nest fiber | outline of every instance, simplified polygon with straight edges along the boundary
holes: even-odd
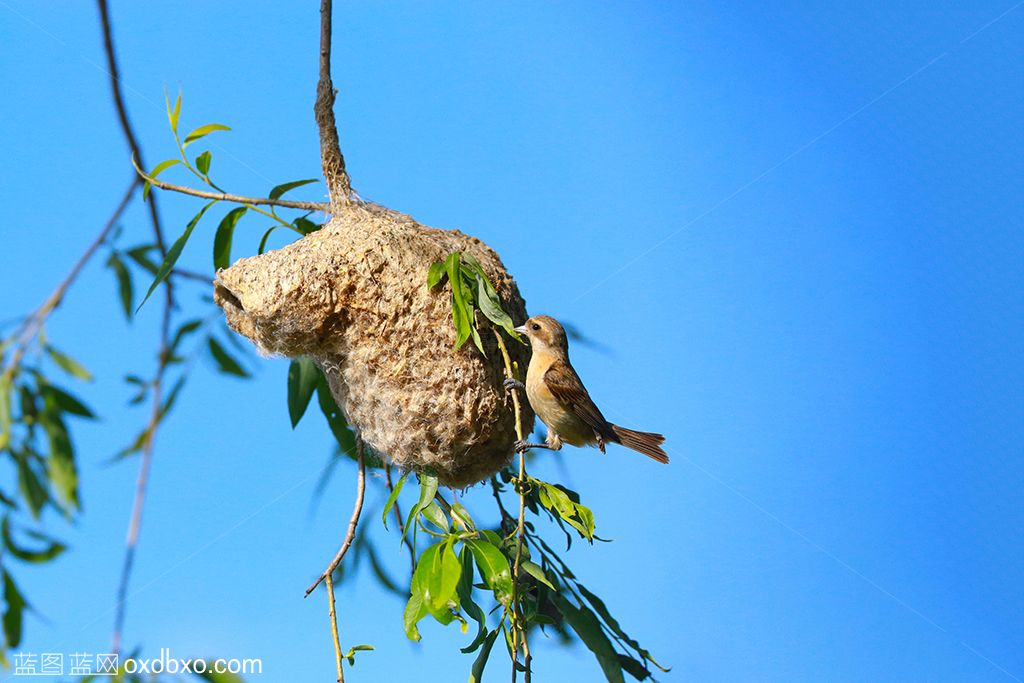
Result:
[[[240,260],[217,274],[214,297],[225,313],[229,326],[255,343],[265,355],[311,356],[325,373],[337,403],[368,446],[404,469],[433,470],[445,486],[460,487],[480,481],[501,469],[511,458],[515,437],[514,415],[502,383],[505,369],[493,334],[482,334],[487,357],[468,344],[455,351],[449,286],[426,289],[429,265],[458,250],[478,258],[510,315],[517,322],[527,319],[523,298],[496,253],[481,241],[463,233],[425,227],[405,215],[368,204],[345,207],[321,229],[279,250]],[[510,355],[524,367],[528,350],[516,341],[508,344]],[[533,415],[524,404],[524,432],[532,430]]]

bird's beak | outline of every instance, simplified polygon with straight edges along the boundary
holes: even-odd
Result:
[[[524,325],[514,328],[513,328],[515,332],[522,334],[527,334],[527,329],[525,323]]]

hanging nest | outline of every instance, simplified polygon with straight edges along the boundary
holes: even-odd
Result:
[[[462,233],[425,227],[407,216],[369,203],[344,206],[323,228],[279,250],[244,259],[217,273],[215,301],[224,310],[229,327],[253,341],[264,354],[292,357],[311,356],[327,377],[333,396],[367,446],[404,469],[433,471],[441,483],[455,488],[473,484],[499,471],[511,458],[516,435],[513,411],[503,386],[504,365],[493,334],[482,334],[486,357],[469,344],[455,351],[450,292],[445,286],[429,291],[426,285],[429,266],[456,251],[471,254],[482,264],[510,316],[518,323],[526,319],[524,299],[496,253],[480,240]],[[511,358],[524,368],[529,354],[521,343],[508,343]],[[523,405],[524,433],[532,431],[533,413]]]

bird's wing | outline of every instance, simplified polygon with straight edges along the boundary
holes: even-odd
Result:
[[[555,361],[543,375],[544,383],[554,397],[582,420],[597,433],[601,435],[606,435],[612,432],[611,426],[594,403],[580,379],[572,367],[567,363],[560,361]]]

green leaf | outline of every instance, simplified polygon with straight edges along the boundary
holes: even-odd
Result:
[[[355,653],[359,651],[372,651],[376,648],[370,645],[356,645],[349,649],[342,657],[347,660],[350,666],[354,666],[355,662]]]
[[[406,635],[410,640],[417,641],[421,639],[417,624],[429,612],[426,605],[425,586],[422,574],[418,571],[414,572],[410,588],[411,594],[403,614],[403,624]]]
[[[459,252],[454,252],[445,260],[445,266],[452,292],[452,312],[453,322],[456,332],[456,339],[455,348],[459,348],[471,337],[473,326],[472,322],[473,318],[471,307],[467,303],[462,281]]]
[[[524,560],[520,562],[520,568],[548,587],[552,590],[556,590],[541,567],[531,561]]]
[[[428,506],[433,500],[438,488],[438,481],[436,476],[428,473],[418,473],[420,485],[420,496],[416,505],[410,510],[401,540],[404,541],[405,536],[414,522],[418,514]]]
[[[611,642],[602,629],[600,623],[594,613],[584,606],[576,607],[558,593],[549,593],[552,602],[581,640],[596,657],[609,683],[624,683],[623,677],[618,655]]]
[[[272,233],[280,228],[285,227],[281,225],[275,225],[268,229],[263,235],[259,243],[258,250],[258,254],[262,255],[265,251],[267,242],[269,237]]]
[[[382,521],[385,528],[387,529],[387,516],[395,504],[400,493],[409,475],[409,472],[405,472],[394,485],[385,503],[382,513]]]
[[[476,277],[478,296],[478,304],[481,311],[491,322],[503,328],[511,334],[517,334],[513,331],[514,325],[509,315],[503,310],[501,302],[496,292],[490,284],[478,274]]]
[[[174,357],[182,341],[201,327],[203,323],[203,319],[194,319],[181,325],[177,330],[173,338],[168,347],[168,357]]]
[[[317,179],[306,179],[286,183],[278,185],[271,189],[269,196],[270,199],[278,199],[287,192],[298,187],[317,182]]]
[[[468,511],[459,501],[455,500],[451,505],[452,511],[452,518],[453,522],[458,522],[469,531],[475,531],[476,529],[475,525]]]
[[[643,658],[653,664],[664,672],[668,672],[669,668],[664,667],[655,660],[646,649],[642,648],[636,640],[632,638],[623,630],[618,622],[612,615],[603,601],[581,584],[576,581],[576,586],[608,627],[620,638]]]
[[[78,491],[78,476],[72,446],[65,425],[56,411],[48,410],[41,415],[41,423],[48,437],[49,449],[47,461],[47,474],[51,484],[66,511],[79,508]]]
[[[0,370],[0,450],[7,448],[11,439],[12,416],[11,395],[12,386],[8,374]]]
[[[307,235],[317,231],[322,228],[322,224],[317,224],[304,217],[294,219],[293,224],[302,235]]]
[[[157,250],[156,245],[140,245],[124,252],[138,265],[152,275],[155,276],[159,269],[159,265],[148,256],[149,252]]]
[[[171,106],[168,95],[165,90],[165,97],[166,105],[170,126],[173,132],[177,134],[177,128],[180,114],[181,102],[182,97],[180,91],[173,107]]]
[[[211,336],[208,340],[209,349],[219,368],[222,373],[236,376],[246,378],[250,377],[249,373],[231,356],[227,352],[219,342],[215,338]]]
[[[195,164],[198,171],[204,176],[208,176],[212,158],[212,153],[208,150],[198,155],[195,160]]]
[[[27,454],[20,453],[16,454],[18,474],[18,486],[22,496],[28,505],[33,517],[38,518],[43,507],[49,498],[47,490],[41,482],[39,476],[31,465]]]
[[[45,397],[49,398],[57,406],[64,412],[83,417],[93,419],[96,417],[88,407],[84,405],[81,401],[72,395],[58,388],[51,385],[46,385],[42,390]]]
[[[235,227],[242,216],[249,210],[243,206],[234,209],[227,213],[220,223],[215,234],[213,250],[213,261],[215,270],[226,268],[230,265],[231,260],[230,255]]]
[[[4,588],[3,593],[6,609],[3,615],[3,627],[7,647],[12,649],[17,648],[20,643],[22,634],[22,621],[23,611],[27,603],[8,572],[4,570],[3,575]]]
[[[293,429],[297,426],[306,410],[320,378],[320,371],[313,360],[307,356],[291,361],[288,372],[287,399],[288,411]]]
[[[59,351],[51,346],[47,345],[45,349],[47,353],[56,364],[69,374],[82,380],[89,381],[93,378],[91,374],[86,368],[69,356]]]
[[[495,640],[502,627],[498,627],[487,635],[484,641],[479,653],[472,666],[469,678],[469,683],[480,683],[487,662]]]
[[[146,294],[136,310],[136,314],[160,284],[170,273],[181,254],[194,229],[208,209],[212,207],[219,200],[211,200],[189,222],[184,232],[174,243],[168,251],[166,257],[158,270],[154,280]]]
[[[592,542],[594,537],[594,522],[592,510],[572,499],[576,495],[563,487],[531,478],[531,482],[538,486],[539,500],[543,506],[576,529],[583,537]]]
[[[427,283],[428,289],[432,289],[440,283],[446,275],[446,263],[442,261],[439,261],[432,264],[428,272]]]
[[[510,566],[507,558],[496,545],[485,539],[466,539],[465,543],[470,547],[482,577],[487,585],[494,593],[496,598],[503,604],[507,605],[511,597],[513,590]]]
[[[418,575],[424,590],[424,603],[429,611],[434,612],[444,609],[455,592],[461,572],[461,566],[451,547],[451,543],[446,540],[435,544],[424,550],[417,562],[414,578]]]
[[[317,397],[320,408],[341,451],[346,454],[351,455],[356,452],[356,446],[355,437],[348,424],[343,413],[336,403],[326,378],[320,372],[320,378],[317,384]]]
[[[435,526],[447,532],[451,529],[450,524],[447,517],[435,500],[431,501],[426,508],[422,509],[422,516]]]
[[[478,631],[476,636],[470,644],[461,650],[464,654],[468,654],[476,650],[484,641],[487,634],[486,617],[479,605],[472,598],[474,570],[474,563],[472,551],[464,544],[459,556],[462,567],[460,579],[456,589],[457,594],[462,610],[478,624]]]
[[[230,128],[221,124],[207,124],[197,128],[188,134],[184,140],[183,147],[187,146],[193,142],[215,131],[230,131]]]
[[[152,178],[156,178],[165,170],[181,163],[181,159],[168,159],[157,164],[148,175]]]
[[[5,516],[2,523],[2,537],[4,546],[15,557],[26,562],[37,563],[47,562],[57,557],[66,549],[65,545],[47,538],[47,545],[41,550],[31,550],[23,548],[17,545],[12,537],[9,518]]]
[[[107,266],[113,270],[117,281],[119,297],[125,317],[129,322],[132,318],[133,306],[133,283],[130,272],[118,254],[113,251],[107,261]]]

